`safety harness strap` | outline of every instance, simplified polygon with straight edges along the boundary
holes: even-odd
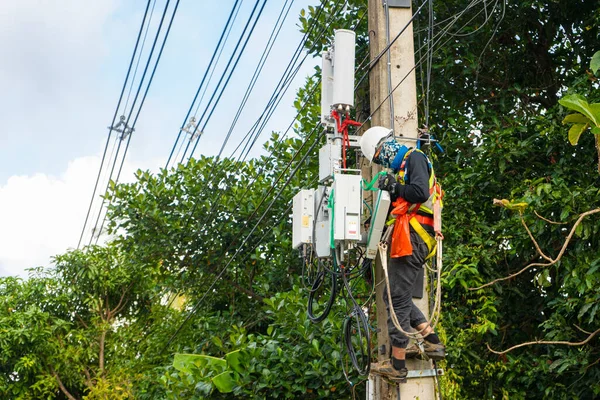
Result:
[[[417,219],[413,217],[409,220],[410,224],[415,231],[421,238],[427,246],[429,251],[428,255],[425,260],[427,260],[434,256],[437,248],[435,239],[427,232],[417,220]]]

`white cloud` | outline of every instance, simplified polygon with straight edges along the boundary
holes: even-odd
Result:
[[[6,184],[0,187],[0,276],[13,275],[26,276],[25,268],[49,265],[51,257],[77,246],[100,162],[100,157],[93,156],[79,158],[69,163],[64,173],[57,177],[44,174],[37,174],[30,176],[11,176]],[[123,169],[121,182],[133,181],[133,173],[138,167],[126,162]],[[95,210],[99,207],[97,202]]]

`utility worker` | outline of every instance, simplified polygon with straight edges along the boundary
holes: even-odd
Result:
[[[389,191],[393,204],[392,209],[397,208],[399,203],[407,204],[410,221],[409,238],[404,238],[412,247],[412,254],[394,258],[394,241],[390,249],[390,259],[388,273],[393,309],[403,331],[410,332],[414,329],[422,334],[424,341],[424,351],[430,359],[438,360],[445,358],[445,348],[423,314],[412,301],[412,293],[419,274],[423,273],[423,264],[435,251],[433,204],[435,200],[436,184],[435,176],[431,163],[425,153],[415,148],[409,148],[397,142],[391,130],[383,127],[372,127],[361,136],[360,144],[363,155],[370,161],[392,170],[393,174],[386,173],[380,176],[378,183],[379,189]],[[392,350],[390,359],[372,365],[371,371],[397,379],[405,379],[408,372],[405,361],[408,356],[417,356],[419,353],[415,345],[410,347],[407,355],[409,338],[396,328],[390,317],[390,307],[386,288],[383,296],[388,312],[388,331]]]

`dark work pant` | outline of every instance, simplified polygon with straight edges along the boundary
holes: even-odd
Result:
[[[411,227],[410,232],[410,237],[413,248],[413,255],[397,258],[389,258],[388,267],[388,271],[393,308],[403,330],[407,332],[411,332],[411,327],[415,327],[422,323],[427,322],[426,318],[423,314],[412,301],[413,286],[414,286],[418,276],[422,271],[423,265],[429,252],[426,244],[416,232]],[[395,347],[406,348],[409,341],[408,337],[397,329],[389,315],[391,311],[389,305],[386,285],[384,292],[384,299],[388,312],[388,332],[390,339],[391,345]]]

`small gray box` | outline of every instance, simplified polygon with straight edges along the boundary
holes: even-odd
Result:
[[[341,145],[337,143],[328,143],[319,150],[319,182],[323,182],[333,178],[334,171],[341,168]]]
[[[366,257],[370,259],[375,259],[377,255],[379,242],[380,242],[387,219],[391,201],[390,195],[388,191],[379,190],[373,208],[373,215],[371,215],[371,224],[367,241],[367,246]]]
[[[313,198],[314,190],[301,190],[293,199],[293,220],[292,243],[292,248],[297,248],[304,244],[308,244],[312,242],[312,237],[314,213],[314,200]]]
[[[317,190],[314,191],[315,211],[315,249],[316,253],[319,258],[331,257],[330,234],[331,226],[329,216],[329,209],[327,208],[329,188],[324,186],[319,186]]]

